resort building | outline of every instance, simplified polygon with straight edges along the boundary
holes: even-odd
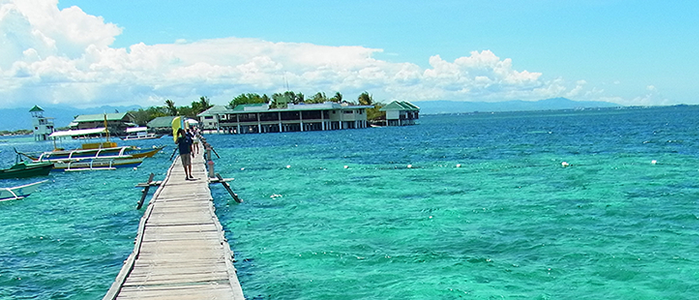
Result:
[[[407,101],[393,101],[379,110],[386,112],[386,122],[388,126],[396,126],[415,125],[418,118],[419,120],[419,114],[420,108]]]
[[[308,131],[316,131],[363,128],[368,127],[366,109],[374,107],[370,105],[361,106],[327,102],[318,104],[288,104],[286,108],[270,108],[268,104],[253,104],[239,105],[232,109],[222,106],[215,106],[199,114],[201,130],[213,131],[238,134],[249,133],[289,132]]]
[[[31,113],[33,120],[33,135],[35,141],[43,141],[48,140],[49,135],[55,131],[54,125],[53,118],[44,117],[43,114],[44,110],[36,105],[28,111]]]
[[[210,130],[218,130],[219,128],[220,116],[224,115],[230,110],[226,106],[220,105],[215,105],[207,110],[197,115],[199,118],[200,125],[202,129],[206,128]]]
[[[127,112],[125,113],[113,113],[101,114],[79,115],[69,124],[70,130],[81,129],[104,128],[106,122],[110,132],[125,132],[127,127],[135,127],[138,125],[134,123],[135,117]]]
[[[172,122],[175,116],[165,116],[161,117],[157,117],[147,123],[147,127],[149,131],[154,132],[160,134],[172,134]]]

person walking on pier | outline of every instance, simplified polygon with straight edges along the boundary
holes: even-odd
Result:
[[[199,154],[199,142],[198,133],[196,129],[192,128],[189,129],[189,134],[193,142],[193,152],[196,152],[196,154]]]
[[[185,171],[186,180],[194,180],[194,178],[191,173],[192,173],[192,168],[191,161],[194,154],[192,147],[192,140],[189,136],[184,130],[180,128],[177,132],[178,137],[177,140],[178,149],[180,154],[181,161]]]

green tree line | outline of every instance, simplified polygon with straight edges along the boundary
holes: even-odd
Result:
[[[375,107],[367,109],[367,120],[385,120],[385,112],[378,111],[386,104],[374,101],[372,95],[365,91],[358,96],[356,101],[347,101],[339,91],[332,96],[328,98],[324,92],[319,92],[308,98],[302,93],[298,93],[291,91],[287,91],[282,93],[275,93],[270,97],[265,94],[261,95],[254,93],[244,93],[239,95],[230,101],[228,105],[229,108],[234,108],[239,105],[250,104],[267,104],[272,108],[285,108],[290,104],[298,104],[302,103],[311,104],[330,102],[339,103],[346,102],[352,105],[372,105]],[[207,96],[202,96],[196,101],[191,102],[189,106],[177,106],[174,101],[167,99],[162,106],[154,106],[133,111],[128,111],[135,117],[135,123],[141,126],[145,126],[150,121],[158,117],[169,116],[184,116],[196,119],[197,115],[213,106]]]
[[[33,134],[33,130],[24,129],[20,129],[20,130],[11,131],[5,130],[1,130],[0,132],[0,136],[13,135],[28,135]]]
[[[184,116],[195,119],[198,114],[212,107],[213,106],[207,96],[202,96],[198,101],[194,101],[188,106],[176,106],[174,101],[167,99],[164,104],[164,106],[154,106],[143,109],[143,108],[133,111],[129,111],[135,118],[135,123],[141,126],[145,126],[150,121],[158,117],[169,116]]]
[[[336,92],[332,97],[328,97],[324,92],[319,92],[308,98],[302,93],[296,93],[292,91],[287,91],[283,93],[275,93],[270,97],[265,94],[261,95],[254,93],[247,93],[241,94],[230,101],[228,107],[233,108],[239,105],[250,104],[267,104],[272,108],[285,108],[290,104],[298,104],[302,103],[311,104],[330,102],[339,103],[346,102],[353,105],[372,105],[375,107],[367,109],[367,120],[381,120],[385,119],[385,113],[379,110],[386,105],[383,103],[374,101],[373,97],[366,91],[362,93],[358,96],[356,101],[350,101],[344,100],[343,96],[340,92]]]

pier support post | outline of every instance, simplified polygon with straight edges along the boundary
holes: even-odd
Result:
[[[218,180],[220,184],[221,183],[228,192],[237,203],[241,203],[244,201],[243,200],[239,198],[239,197],[231,188],[228,184],[222,177],[220,174],[215,174],[215,176]]]
[[[214,163],[212,159],[212,148],[209,146],[207,146],[206,151],[206,163],[208,171],[208,174],[209,178],[214,178],[215,176]]]
[[[137,210],[140,210],[148,193],[150,187],[154,177],[154,173],[150,173],[149,179],[148,180],[146,184],[147,184],[142,191],[142,195],[137,205]]]

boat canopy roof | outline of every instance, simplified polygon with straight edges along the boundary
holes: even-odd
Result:
[[[126,128],[126,132],[129,133],[140,132],[144,132],[148,130],[148,128],[146,127],[129,127],[131,128]]]
[[[92,128],[90,129],[73,130],[63,131],[57,131],[52,133],[49,137],[56,137],[81,136],[93,134],[106,133],[106,128]]]

